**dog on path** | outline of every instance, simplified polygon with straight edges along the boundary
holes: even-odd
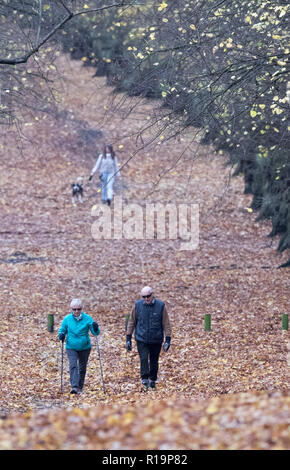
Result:
[[[83,203],[83,198],[82,200],[83,192],[83,177],[78,177],[76,183],[72,183],[71,188],[72,186],[72,204],[75,204],[75,198],[77,198],[79,202],[79,203]]]

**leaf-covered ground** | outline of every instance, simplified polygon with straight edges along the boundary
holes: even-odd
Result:
[[[289,448],[289,335],[281,332],[281,316],[289,310],[289,269],[276,269],[289,255],[279,255],[267,235],[271,231],[268,223],[255,222],[255,216],[247,210],[252,196],[244,195],[242,177],[232,179],[224,156],[214,154],[211,148],[201,146],[197,139],[192,142],[192,131],[175,142],[160,138],[149,147],[140,150],[122,171],[123,181],[116,194],[128,203],[137,203],[145,209],[146,202],[199,203],[200,229],[199,247],[194,251],[180,251],[180,240],[95,240],[90,233],[94,220],[90,210],[100,199],[95,183],[85,186],[84,205],[71,205],[70,185],[80,175],[87,179],[103,141],[113,142],[122,165],[143,142],[130,136],[150,121],[155,104],[131,99],[124,104],[122,96],[117,95],[110,104],[104,78],[93,77],[93,71],[63,57],[58,63],[63,82],[57,116],[30,115],[17,138],[11,129],[1,136],[1,176],[0,195],[1,227],[0,278],[1,282],[0,363],[1,379],[0,400],[0,449],[37,448],[143,449],[248,448]],[[161,353],[159,378],[156,391],[145,394],[140,391],[139,362],[135,345],[131,354],[124,349],[125,319],[142,286],[153,286],[156,296],[167,302],[173,330],[172,345],[168,353]],[[102,331],[99,342],[107,394],[103,394],[96,346],[92,348],[84,393],[75,397],[69,396],[69,380],[65,358],[64,394],[60,394],[60,344],[55,337],[72,297],[82,297],[84,310],[98,321]],[[55,333],[47,333],[47,313],[55,314]],[[212,314],[212,331],[204,332],[203,319],[205,313]],[[132,107],[132,115],[126,116],[125,107]],[[78,438],[71,428],[78,429]]]

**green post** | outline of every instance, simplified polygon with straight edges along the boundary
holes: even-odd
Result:
[[[53,332],[54,330],[54,315],[52,314],[48,314],[47,319],[47,328],[49,332]]]
[[[282,330],[288,330],[289,321],[288,318],[288,314],[283,314],[282,317]]]
[[[128,314],[126,315],[125,316],[125,331],[127,331],[127,327],[130,315]]]
[[[204,317],[204,327],[205,331],[210,331],[211,329],[211,314],[205,314]]]

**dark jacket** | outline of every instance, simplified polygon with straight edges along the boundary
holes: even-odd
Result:
[[[171,330],[168,316],[164,302],[157,299],[154,299],[151,304],[147,304],[141,299],[134,303],[128,324],[127,334],[132,334],[135,328],[135,340],[150,344],[163,343],[164,336],[171,336]]]

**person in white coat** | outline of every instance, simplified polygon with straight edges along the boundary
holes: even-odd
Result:
[[[89,178],[89,182],[98,169],[100,173],[101,187],[101,199],[103,203],[110,205],[113,198],[113,190],[114,180],[116,175],[121,178],[118,161],[118,159],[113,149],[114,146],[106,144],[103,151],[99,156],[92,170]]]

